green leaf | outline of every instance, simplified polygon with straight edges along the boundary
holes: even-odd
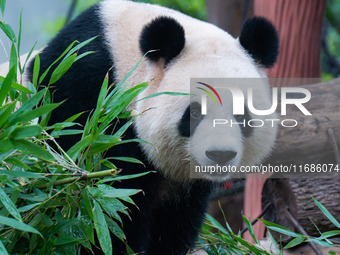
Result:
[[[11,115],[15,108],[16,104],[16,102],[12,102],[12,103],[7,104],[4,106],[0,108],[0,130],[7,121],[10,115]]]
[[[108,182],[120,180],[124,180],[136,178],[141,177],[150,173],[152,171],[146,171],[148,172],[138,173],[140,174],[126,175],[122,175],[115,177],[111,177],[105,178],[97,182],[97,184],[100,184]]]
[[[42,129],[39,125],[26,125],[28,126],[17,127],[10,135],[13,139],[18,140],[26,138],[37,137],[41,135]]]
[[[6,4],[6,0],[0,0],[0,8],[2,15],[3,17],[4,15],[4,13]]]
[[[9,254],[6,249],[1,240],[0,241],[0,254],[6,255],[10,255]]]
[[[34,109],[25,114],[23,114],[14,119],[12,119],[11,124],[18,122],[24,123],[32,120],[36,118],[40,117],[45,114],[47,114],[51,112],[64,102],[62,102],[60,103],[51,104],[40,106],[42,107],[36,108]]]
[[[15,82],[12,82],[12,83],[11,87],[21,92],[23,92],[27,94],[31,94],[34,93],[25,87]]]
[[[94,208],[93,212],[94,220],[95,227],[100,245],[104,254],[108,255],[112,255],[112,244],[110,235],[108,227],[105,218],[104,214],[98,202],[94,201]]]
[[[78,142],[67,151],[67,153],[71,159],[72,158],[74,161],[78,156],[85,148],[89,146],[92,140],[92,135],[88,135],[88,136],[84,138],[80,141]]]
[[[40,235],[42,237],[43,237],[39,231],[29,225],[26,224],[22,222],[20,222],[12,218],[0,216],[0,224],[1,224],[17,229],[25,232],[29,232]]]
[[[3,31],[12,42],[15,43],[17,42],[16,36],[13,30],[9,24],[6,24],[0,21],[0,29],[4,30]]]
[[[0,105],[2,106],[5,99],[6,98],[11,87],[12,81],[16,80],[15,79],[16,71],[16,66],[13,66],[9,71],[5,79],[4,80],[0,89]]]
[[[112,157],[109,159],[115,160],[127,162],[131,163],[135,163],[144,165],[140,160],[130,157]]]
[[[7,170],[0,170],[0,174],[11,176],[15,178],[22,178],[20,177],[27,178],[46,178],[42,175],[37,173],[25,171],[21,171]]]
[[[140,192],[142,190],[136,189],[117,189],[105,184],[102,184],[98,185],[98,190],[104,193],[102,195],[103,197],[114,198],[129,197]]]
[[[140,101],[155,97],[162,95],[178,96],[190,96],[190,93],[186,93],[172,92],[157,92],[159,93],[155,93],[151,95],[145,97],[134,102],[135,103],[139,102]]]
[[[101,135],[97,137],[91,146],[91,151],[92,155],[100,153],[105,151],[111,148],[112,147],[120,141],[120,138],[116,136],[106,135]]]
[[[1,141],[0,139],[0,153],[4,153],[10,151],[14,147],[11,141],[9,140],[3,140]]]
[[[340,228],[340,224],[331,214],[324,206],[313,197],[312,198],[316,204],[326,217],[338,228]]]
[[[260,243],[255,236],[254,230],[252,225],[250,219],[248,219],[243,215],[242,214],[243,220],[251,236],[255,242],[259,245],[260,245]]]
[[[277,224],[261,219],[258,220],[262,222],[268,227],[266,228],[268,228],[272,230],[289,236],[296,237],[300,236],[301,235],[297,234],[290,230]]]
[[[22,222],[22,219],[20,214],[12,200],[8,197],[4,190],[0,187],[0,200],[1,202],[5,207],[10,214],[19,221]]]
[[[94,234],[93,227],[94,229],[93,223],[90,216],[89,215],[86,208],[85,207],[85,202],[82,200],[79,205],[80,214],[78,214],[78,218],[81,223],[81,227],[90,241],[90,242],[94,244],[95,242],[94,238]]]
[[[279,248],[277,243],[271,233],[269,229],[267,229],[268,234],[272,243],[274,246],[276,250],[277,254],[281,255],[282,253]]]
[[[15,76],[13,81],[17,81],[17,67],[18,59],[15,45],[16,44],[12,43],[10,55],[9,68],[15,67]]]
[[[216,228],[223,233],[227,235],[229,235],[229,233],[218,221],[208,214],[205,215],[205,216],[208,221]]]
[[[74,53],[76,52],[83,47],[91,42],[99,36],[94,36],[96,37],[93,37],[81,43],[80,43],[74,47],[70,50],[69,51],[63,60],[67,59],[70,56]],[[76,40],[74,43],[77,42]]]
[[[21,71],[23,73],[25,69],[27,63],[30,58],[31,55],[37,43],[37,41],[36,41],[33,46],[30,50],[27,56],[23,67]],[[36,83],[35,85],[37,85]]]
[[[32,84],[33,83],[37,88],[38,83],[38,79],[40,70],[40,57],[38,53],[35,57],[33,72]]]
[[[34,203],[32,204],[28,204],[30,205],[23,206],[18,209],[18,211],[22,213],[25,212],[26,212],[41,204],[42,203]]]
[[[89,187],[87,185],[86,189],[85,189],[81,192],[82,198],[83,203],[84,201],[84,205],[89,216],[92,221],[94,219],[93,212],[92,204],[90,199],[88,189],[89,191]]]
[[[307,239],[307,242],[312,242],[318,245],[326,247],[331,247],[335,246],[335,245],[329,242],[317,239],[318,238],[311,238]]]
[[[63,57],[66,55],[77,41],[73,41],[64,51],[45,71],[40,77],[38,86],[39,85],[42,83],[46,76],[49,72],[52,67]]]
[[[14,166],[18,166],[19,168],[28,169],[30,168],[20,160],[19,159],[14,157],[9,157],[11,158],[7,158],[5,161],[8,163],[13,165]]]
[[[20,108],[11,115],[8,120],[10,124],[12,124],[17,121],[18,117],[20,118],[20,116],[24,114],[30,110],[40,102],[46,92],[47,88],[45,88],[40,91],[32,96],[29,100],[22,104]]]
[[[121,96],[115,101],[109,103],[113,104],[114,108],[109,111],[104,121],[100,124],[99,129],[100,132],[104,131],[118,115],[120,113],[125,109],[134,98],[144,90],[146,89],[147,85],[147,83],[142,83],[124,92],[122,96]]]
[[[108,86],[108,80],[109,79],[105,78],[102,84],[102,86],[98,97],[97,104],[96,108],[100,110],[103,106],[103,104],[104,100],[107,95],[108,89],[107,90]]]
[[[82,115],[84,112],[79,112],[81,113],[78,113],[70,117],[63,122],[72,122]]]
[[[332,230],[334,231],[329,231],[322,233],[322,236],[320,237],[317,238],[320,239],[328,238],[336,236],[340,236],[340,230]]]
[[[72,122],[65,122],[67,121],[63,122],[56,123],[46,129],[47,130],[53,129],[54,131],[58,131],[68,127],[71,127],[75,125],[79,125],[78,123]]]
[[[42,159],[49,161],[53,161],[53,156],[47,151],[40,146],[37,145],[29,141],[25,140],[13,140],[12,142],[14,146],[15,146],[22,151],[26,153],[36,157]]]
[[[295,238],[288,243],[284,248],[287,249],[294,247],[302,243],[305,239],[305,237],[303,236],[299,236]]]
[[[20,13],[19,26],[18,42],[17,46],[18,45],[17,51],[18,49],[18,55],[20,56],[21,39],[22,31],[22,18],[23,8]],[[22,64],[19,63],[20,69],[21,67],[20,65]]]
[[[126,237],[123,231],[116,222],[106,215],[105,214],[105,218],[109,229],[116,237],[118,237],[123,243],[126,238]]]
[[[53,72],[50,79],[49,83],[50,85],[53,84],[59,80],[70,68],[73,64],[77,56],[77,54],[76,54],[71,55],[71,56],[60,63]]]
[[[51,134],[52,137],[57,138],[60,136],[70,135],[81,134],[83,133],[83,130],[68,130],[70,129],[66,130],[53,131]]]

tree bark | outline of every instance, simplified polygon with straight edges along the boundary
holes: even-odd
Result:
[[[320,58],[321,36],[324,13],[327,1],[325,0],[277,0],[273,1],[263,0],[255,0],[254,10],[254,14],[260,16],[264,16],[273,22],[278,30],[280,37],[280,52],[277,63],[268,73],[270,77],[291,78],[295,77],[300,78],[305,77],[309,78],[314,77],[320,77],[321,73],[320,64]]]
[[[213,24],[214,24],[223,29],[232,35],[232,36],[237,37],[240,35],[241,28],[243,23],[246,18],[252,16],[253,12],[253,0],[207,0],[206,2],[208,17],[208,21]]]
[[[262,194],[262,203],[263,207],[269,203],[273,204],[264,216],[264,219],[285,227],[295,232],[300,232],[296,226],[287,216],[285,210],[289,210],[292,215],[306,232],[311,236],[320,236],[318,229],[322,232],[336,230],[337,228],[322,212],[311,198],[312,196],[318,201],[325,206],[330,213],[340,222],[340,187],[338,179],[268,179],[264,186]],[[285,243],[293,238],[273,231],[272,230],[273,237],[277,242],[281,241]]]
[[[340,79],[336,79],[325,83],[321,83],[302,86],[310,91],[312,96],[310,101],[304,105],[309,112],[313,115],[311,116],[305,116],[296,106],[287,109],[287,116],[280,116],[281,119],[295,119],[299,124],[293,128],[289,128],[280,126],[274,150],[267,162],[268,163],[279,165],[281,164],[286,165],[292,164],[296,165],[300,164],[323,163],[335,163],[335,155],[327,129],[331,128],[334,132],[337,144],[340,144]]]

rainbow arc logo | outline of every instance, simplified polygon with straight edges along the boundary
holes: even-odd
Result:
[[[222,102],[219,94],[218,93],[212,86],[202,82],[197,82],[197,83],[209,88],[208,89],[204,89],[206,88],[196,87],[199,89],[205,92],[211,97],[215,104],[216,106],[217,104],[217,102],[213,94],[208,90],[210,89],[216,96],[218,99],[222,107]],[[206,115],[207,113],[207,97],[206,95],[202,95],[201,102],[202,100],[201,109],[201,113],[202,115]]]

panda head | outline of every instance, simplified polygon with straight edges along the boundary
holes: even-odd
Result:
[[[278,35],[273,25],[266,19],[257,17],[247,20],[243,26],[240,37],[236,39],[213,25],[186,17],[166,17],[162,16],[153,20],[142,29],[139,43],[142,54],[147,53],[145,79],[149,81],[149,88],[142,93],[141,98],[158,92],[170,91],[190,93],[190,78],[266,78],[263,68],[271,67],[276,61],[278,53]],[[259,128],[240,127],[227,128],[223,127],[213,128],[211,118],[218,118],[222,112],[224,119],[239,121],[238,117],[232,115],[232,102],[231,93],[221,92],[221,97],[224,102],[223,107],[206,116],[201,116],[201,104],[200,97],[179,96],[161,96],[138,102],[136,108],[138,112],[144,112],[136,120],[136,129],[139,137],[154,145],[142,144],[145,153],[154,166],[166,176],[177,180],[186,181],[190,179],[190,162],[201,166],[218,164],[235,166],[259,164],[270,152],[275,140],[276,128],[269,125]],[[253,85],[254,97],[254,105],[258,109],[268,109],[271,105],[271,99],[268,84],[259,83]],[[245,106],[245,114],[241,117],[246,120],[251,119],[275,118],[275,114],[268,116],[254,116]],[[222,180],[233,176],[228,175],[218,176],[208,174],[203,174],[199,176],[211,180]],[[248,89],[245,85],[240,84],[239,88],[246,94]],[[215,107],[208,102],[208,108],[214,111]],[[214,133],[213,138],[207,136],[206,133]]]

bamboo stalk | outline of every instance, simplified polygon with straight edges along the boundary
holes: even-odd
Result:
[[[113,177],[117,175],[117,170],[113,169],[109,170],[101,171],[99,172],[87,173],[81,176],[71,177],[58,180],[53,183],[53,186],[57,186],[74,182],[74,181],[79,180],[98,178],[103,178],[109,176],[113,176]],[[47,183],[40,185],[37,188],[43,189],[41,188],[45,188],[51,183]]]

